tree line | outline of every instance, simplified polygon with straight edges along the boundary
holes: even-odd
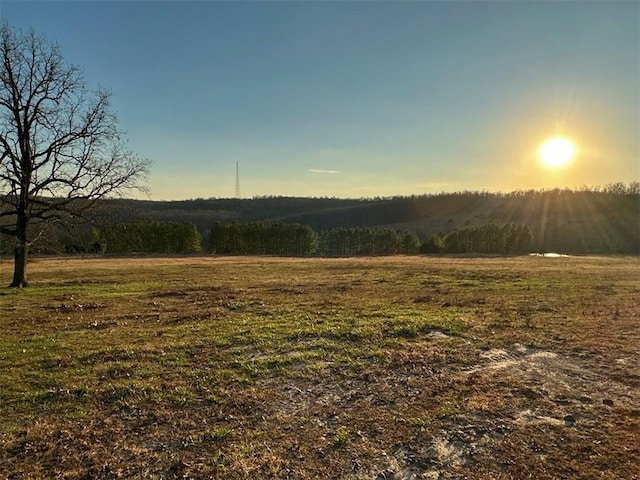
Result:
[[[293,223],[273,222],[230,222],[215,222],[209,233],[209,253],[224,255],[339,256],[363,256],[405,254],[417,254],[420,250],[420,241],[415,233],[385,228],[336,228],[316,232],[308,225]],[[201,238],[195,225],[188,222],[161,222],[152,220],[113,222],[98,228],[94,228],[79,241],[65,247],[66,253],[85,252],[116,254],[148,253],[175,254],[199,253],[202,249]]]
[[[529,227],[525,225],[509,224],[488,224],[479,226],[472,226],[451,232],[444,236],[437,234],[431,235],[421,247],[421,253],[468,253],[491,254],[520,254],[532,252],[533,237]]]
[[[237,255],[277,255],[308,256],[316,254],[323,256],[357,256],[407,254],[418,253],[420,245],[418,237],[414,233],[382,228],[339,228],[324,230],[316,233],[310,226],[298,223],[266,222],[216,222],[210,231],[209,240],[209,251],[216,254]]]
[[[528,226],[515,224],[472,226],[451,232],[445,236],[433,235],[422,245],[416,233],[388,228],[334,228],[315,232],[310,226],[298,223],[240,222],[216,222],[209,231],[209,252],[222,255],[339,256],[366,256],[429,253],[521,254],[531,252],[532,235]],[[162,222],[147,220],[134,222],[116,222],[92,231],[93,240],[89,242],[91,250],[114,254],[147,253],[196,253],[201,251],[201,238],[194,224],[187,222]]]
[[[516,192],[506,195],[488,193],[444,194],[433,196],[389,200],[396,208],[412,215],[410,220],[389,225],[360,225],[378,204],[374,200],[337,203],[335,208],[328,208],[332,203],[331,199],[227,199],[229,209],[244,205],[243,213],[224,209],[225,202],[210,200],[179,202],[160,202],[125,200],[103,200],[88,224],[70,229],[60,222],[48,224],[46,230],[35,224],[28,225],[33,239],[29,248],[33,253],[48,254],[88,251],[93,239],[86,239],[92,225],[108,225],[119,222],[155,220],[194,224],[202,238],[202,250],[220,252],[231,251],[231,246],[209,246],[211,225],[221,222],[306,225],[317,233],[316,253],[327,255],[376,255],[400,250],[385,246],[372,248],[366,238],[379,230],[414,232],[419,238],[421,252],[463,252],[468,249],[484,252],[486,248],[474,241],[469,246],[461,247],[462,241],[454,238],[476,238],[485,235],[479,231],[459,233],[469,228],[480,228],[486,225],[527,225],[532,236],[529,251],[581,254],[600,253],[640,254],[640,196],[637,185],[620,183],[590,190],[557,190]],[[282,214],[289,201],[301,209],[312,208],[318,200],[322,212],[310,213],[307,219],[297,215],[276,219],[250,220],[260,215],[262,201],[277,207],[271,213]],[[293,249],[249,240],[247,245],[232,248],[251,254],[261,252],[265,254],[286,254]],[[8,235],[0,235],[0,252],[4,255],[13,252],[15,240]],[[197,211],[181,210],[192,202]],[[13,217],[5,216],[0,221],[13,222]],[[166,203],[166,209],[150,210]],[[504,253],[500,246],[494,253]],[[294,254],[307,255],[299,249]],[[507,254],[514,248],[506,245]]]
[[[616,183],[600,187],[578,190],[561,189],[517,191],[506,194],[486,192],[464,192],[381,199],[366,199],[346,200],[323,198],[294,198],[286,197],[243,199],[204,199],[165,202],[117,199],[102,200],[88,219],[95,225],[124,221],[146,219],[161,221],[191,222],[195,224],[202,238],[202,248],[208,251],[211,226],[217,222],[233,222],[295,223],[307,225],[318,233],[335,228],[385,228],[416,233],[421,242],[428,242],[432,235],[437,234],[443,239],[447,234],[473,226],[514,224],[527,225],[533,236],[531,250],[577,254],[622,253],[640,253],[640,195],[637,183]],[[67,246],[69,233],[57,235],[57,225],[49,225],[47,232],[34,231],[30,249],[35,253],[53,253],[65,251],[59,245]],[[13,244],[4,237],[0,240],[3,251]]]
[[[349,228],[339,227],[320,231],[318,235],[318,254],[322,256],[365,256],[407,254],[415,254],[419,252],[421,242],[415,233],[387,228],[375,228],[355,227]]]
[[[209,239],[209,251],[212,253],[228,255],[276,255],[307,256],[315,253],[317,245],[317,235],[309,226],[301,224],[253,222],[242,223],[238,222],[216,222],[210,230]]]
[[[112,254],[150,253],[169,254],[182,254],[197,253],[201,251],[201,237],[194,224],[187,222],[162,222],[151,220],[129,222],[120,222],[108,224],[101,228],[93,230],[93,240],[90,244],[91,250]]]

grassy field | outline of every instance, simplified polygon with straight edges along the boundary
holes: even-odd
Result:
[[[0,479],[220,478],[363,479],[640,479],[640,263],[638,258],[598,257],[296,259],[187,257],[183,258],[37,259],[28,265],[33,288],[21,290],[0,289]],[[0,263],[2,282],[9,284],[12,265],[6,260]]]

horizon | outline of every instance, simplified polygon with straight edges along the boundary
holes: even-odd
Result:
[[[412,194],[403,194],[383,196],[357,197],[315,196],[283,195],[257,195],[250,197],[237,196],[225,197],[197,197],[178,199],[157,199],[137,197],[111,197],[106,200],[142,201],[147,202],[179,202],[202,201],[237,200],[288,199],[330,200],[349,201],[362,201],[391,200],[399,198],[424,197],[433,197],[462,194],[477,195],[509,196],[514,195],[541,194],[554,192],[591,193],[617,193],[611,191],[611,187],[621,186],[626,190],[623,195],[640,195],[640,179],[626,183],[622,182],[612,182],[605,185],[582,185],[577,188],[565,186],[560,186],[544,188],[519,189],[507,191],[467,190],[428,192]]]
[[[278,197],[354,199],[435,194],[466,191],[508,192],[636,182],[640,177],[640,27],[638,2],[361,2],[90,2],[1,0],[0,19],[21,30],[31,28],[60,45],[65,60],[83,69],[89,89],[101,85],[113,91],[113,108],[134,152],[153,161],[148,185],[152,194],[133,197],[140,200],[175,201],[203,198],[235,198],[237,164],[242,198]],[[540,160],[539,152],[545,140],[561,136],[571,140],[571,155]]]

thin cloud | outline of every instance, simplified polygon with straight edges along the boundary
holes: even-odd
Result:
[[[450,188],[455,185],[454,184],[447,182],[424,182],[426,183],[421,183],[417,185],[419,189],[426,190],[434,191],[437,190],[441,190],[443,191]]]
[[[339,174],[343,172],[337,170],[317,169],[311,169],[307,170],[311,173],[326,174]]]

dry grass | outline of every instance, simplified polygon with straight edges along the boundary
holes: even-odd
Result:
[[[167,478],[538,479],[567,478],[638,479],[640,432],[640,283],[638,258],[437,258],[309,259],[187,257],[183,258],[79,259],[38,259],[29,265],[34,289],[0,291],[0,470],[7,478],[66,479]],[[8,284],[11,265],[0,261],[2,276]]]

